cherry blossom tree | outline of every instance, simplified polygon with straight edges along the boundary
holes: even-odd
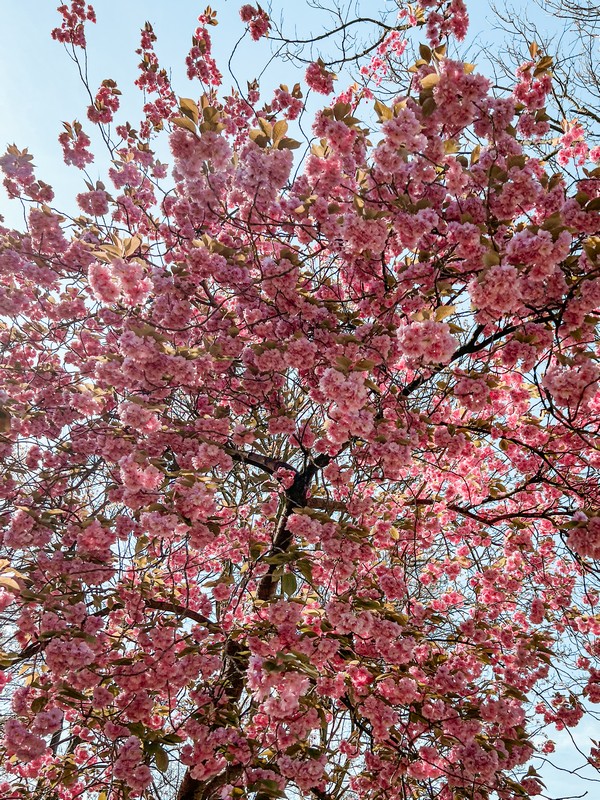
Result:
[[[560,169],[575,178],[570,160],[556,144],[557,136],[567,133],[582,151],[600,144],[600,116],[597,111],[600,95],[600,78],[597,70],[600,24],[600,9],[588,0],[553,0],[541,3],[537,1],[528,8],[517,10],[509,4],[494,7],[499,28],[505,32],[505,44],[492,51],[488,51],[489,60],[493,65],[497,83],[504,84],[511,79],[515,68],[526,60],[544,55],[548,58],[552,55],[552,83],[545,107],[539,114],[548,124],[548,135],[530,141],[548,160],[557,156]]]
[[[141,30],[139,87],[144,93],[144,117],[136,126],[119,120],[120,90],[111,78],[91,90],[87,121],[66,123],[60,137],[66,163],[83,171],[76,215],[53,207],[53,189],[36,175],[29,152],[12,145],[0,159],[8,194],[26,208],[26,227],[0,230],[0,334],[3,349],[0,607],[5,635],[0,667],[5,713],[0,790],[5,799],[251,798],[515,800],[544,792],[536,767],[553,753],[553,731],[574,727],[600,699],[598,560],[600,556],[600,405],[598,331],[600,300],[600,152],[573,126],[556,138],[561,163],[576,172],[555,171],[530,143],[549,134],[543,108],[552,90],[551,58],[533,48],[509,91],[498,93],[472,65],[447,56],[449,42],[466,34],[467,14],[461,0],[426,0],[382,29],[365,68],[369,83],[344,85],[326,59],[314,59],[293,88],[282,86],[265,99],[252,81],[246,94],[226,90],[211,50],[215,11],[201,14],[186,61],[192,97],[180,97],[156,56],[151,24]],[[72,0],[52,34],[82,66],[93,8]],[[113,158],[105,182],[83,182],[93,158],[90,130],[97,130]],[[257,46],[275,29],[262,7],[244,5],[240,19]],[[296,129],[308,91],[325,95],[305,151]],[[389,100],[390,73],[420,41],[419,55]],[[168,166],[157,159],[157,143],[167,137],[173,160]],[[600,768],[600,746],[593,741],[584,758]],[[376,89],[386,81],[385,103]]]

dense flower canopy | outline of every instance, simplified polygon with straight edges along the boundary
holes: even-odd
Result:
[[[496,94],[472,65],[446,57],[445,37],[463,37],[468,22],[462,0],[426,1],[386,32],[364,72],[376,87],[413,37],[428,37],[411,69],[410,90],[385,104],[356,83],[315,114],[310,150],[288,135],[304,106],[303,89],[332,94],[335,76],[325,61],[313,61],[293,90],[282,85],[265,105],[253,83],[247,97],[221,90],[221,75],[211,53],[212,9],[201,15],[185,65],[200,97],[181,99],[156,59],[152,26],[142,29],[138,86],[146,93],[141,125],[117,124],[107,183],[89,183],[78,196],[79,217],[54,209],[52,188],[36,176],[29,153],[12,145],[0,160],[8,193],[28,207],[25,230],[0,229],[0,334],[3,352],[0,408],[2,560],[0,603],[7,639],[0,663],[6,714],[0,787],[3,798],[263,798],[304,795],[322,800],[416,798],[517,800],[543,791],[531,758],[553,752],[552,731],[576,724],[600,695],[597,561],[600,557],[600,376],[597,314],[600,308],[600,152],[586,144],[584,128],[570,120],[556,143],[560,163],[586,166],[575,183],[529,146],[549,132],[545,103],[552,86],[550,57],[535,50],[518,71],[513,93]],[[52,36],[78,54],[95,11],[73,0]],[[118,86],[108,78],[93,95],[87,118],[105,133],[121,104]],[[74,121],[60,135],[66,163],[84,170],[94,157],[84,126]],[[244,5],[240,16],[255,41],[270,34],[270,19],[262,8]],[[158,161],[152,141],[168,135],[173,164]]]

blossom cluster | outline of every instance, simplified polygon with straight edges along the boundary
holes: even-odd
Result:
[[[12,800],[96,797],[297,796],[383,800],[400,797],[483,800],[537,797],[543,789],[533,765],[553,752],[552,731],[576,726],[600,696],[597,563],[600,558],[600,215],[600,171],[580,123],[566,124],[560,143],[545,142],[552,82],[548,57],[535,54],[517,72],[515,89],[496,93],[474,66],[447,56],[441,39],[465,36],[467,16],[463,0],[426,0],[406,10],[365,57],[364,86],[349,86],[315,113],[311,132],[301,82],[266,93],[257,81],[227,93],[215,59],[213,9],[200,13],[186,65],[192,88],[180,93],[158,59],[152,25],[142,28],[137,86],[145,95],[141,126],[121,121],[106,178],[82,185],[75,219],[49,206],[53,190],[37,178],[28,152],[12,146],[0,160],[8,192],[27,208],[22,230],[0,227],[0,298],[3,387],[0,391],[0,618],[14,641],[0,656],[0,684],[8,711],[0,745],[1,795]],[[93,11],[78,0],[64,7],[55,39],[80,48]],[[59,135],[66,163],[84,169],[92,162],[91,141],[74,122]],[[89,111],[92,123],[108,124],[119,106],[117,85],[105,80]],[[335,75],[314,52],[304,82],[318,94],[332,95]],[[275,25],[260,6],[243,5],[240,18],[257,43]],[[422,28],[428,40],[400,90],[386,91]],[[304,151],[294,129],[313,137]]]

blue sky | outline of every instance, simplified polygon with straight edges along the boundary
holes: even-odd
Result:
[[[81,120],[87,133],[92,133],[92,125],[86,123],[85,109],[89,102],[79,80],[76,68],[61,45],[51,40],[50,32],[60,19],[51,0],[15,0],[3,4],[0,37],[1,78],[0,83],[0,151],[10,142],[26,148],[34,155],[38,177],[53,185],[57,195],[56,206],[73,208],[74,195],[83,189],[81,172],[64,166],[57,138],[62,129],[62,121]],[[184,76],[184,60],[198,16],[207,1],[180,0],[170,3],[160,0],[97,0],[98,24],[88,26],[89,69],[91,85],[94,90],[104,78],[115,78],[123,92],[123,117],[137,120],[141,95],[132,86],[137,74],[139,31],[147,18],[152,22],[158,38],[156,48],[163,66],[172,69],[174,84],[182,96],[194,96],[194,88]],[[238,15],[239,0],[213,0],[212,7],[218,11],[220,25],[212,31],[217,60],[225,74],[228,54],[244,30]],[[498,47],[502,37],[494,27],[494,20],[486,0],[470,2],[471,38],[474,53],[485,46]],[[321,22],[306,0],[273,2],[275,15],[283,14],[287,29],[306,34],[320,26]],[[542,771],[549,797],[579,796],[587,789],[591,798],[595,793],[595,786],[582,784],[576,777],[546,766]],[[234,63],[235,73],[243,80],[255,78],[269,58],[268,46],[249,42],[240,49]],[[554,760],[561,768],[579,767],[583,759],[575,756],[568,732],[556,735],[558,747]],[[292,84],[302,76],[289,65],[279,63],[266,74],[265,83],[270,89],[281,82]],[[0,187],[0,212],[9,224],[19,226],[22,215],[18,203],[8,200]],[[593,720],[580,725],[576,737],[583,751],[587,751],[589,737],[600,738],[600,732]],[[517,9],[536,9],[530,1],[520,0],[514,4]],[[102,171],[93,165],[90,171],[92,179],[102,178]],[[374,4],[372,0],[362,4],[373,12]],[[224,83],[227,88],[232,81],[226,74]],[[587,773],[598,776],[592,769]]]

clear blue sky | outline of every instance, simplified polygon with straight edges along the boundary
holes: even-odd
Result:
[[[92,126],[86,123],[85,110],[88,102],[73,64],[62,46],[51,40],[50,32],[60,19],[51,0],[13,0],[3,4],[0,37],[1,80],[0,85],[0,153],[9,142],[27,148],[34,156],[38,176],[54,186],[57,196],[56,206],[72,208],[74,195],[83,189],[81,172],[65,167],[57,139],[63,121],[81,120],[87,133],[92,133]],[[170,3],[159,0],[97,0],[98,25],[88,25],[89,70],[92,88],[96,88],[105,77],[115,78],[123,92],[124,118],[139,119],[140,94],[132,86],[137,74],[139,31],[146,19],[152,22],[158,38],[156,48],[163,66],[171,68],[175,86],[182,96],[194,96],[194,89],[185,79],[184,62],[198,15],[208,0],[176,0]],[[220,23],[212,32],[218,62],[225,73],[228,54],[244,29],[238,15],[240,0],[212,0],[211,6],[217,10]],[[487,46],[498,47],[502,37],[497,32],[487,0],[467,0],[471,18],[471,41],[474,54]],[[275,17],[283,15],[288,31],[296,27],[301,35],[321,27],[322,21],[305,0],[279,0],[273,3]],[[600,793],[599,784],[585,784],[571,775],[546,766],[542,771],[549,798],[579,795],[588,789],[590,799]],[[269,46],[247,42],[234,61],[234,71],[243,80],[255,78],[269,58]],[[578,767],[584,759],[575,755],[568,732],[555,735],[558,747],[554,760],[557,765],[569,768]],[[301,77],[291,66],[279,64],[265,75],[265,86],[272,88],[282,82],[292,84]],[[20,206],[9,201],[0,187],[0,212],[9,224],[20,226]],[[582,750],[587,752],[589,737],[600,738],[596,723],[588,721],[578,729],[576,738]],[[535,6],[526,0],[515,0],[514,7],[535,14]],[[376,0],[364,0],[362,8],[373,13]],[[102,178],[102,172],[95,173],[93,164],[90,172],[93,178]],[[596,771],[588,769],[586,774],[597,777]],[[225,87],[229,86],[231,79],[225,75]]]

